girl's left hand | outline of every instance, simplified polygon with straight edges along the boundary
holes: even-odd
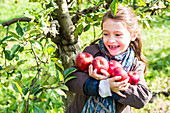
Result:
[[[89,77],[90,76],[95,79],[97,80],[101,80],[106,79],[111,75],[105,70],[101,69],[102,74],[97,74],[97,69],[93,70],[93,66],[91,63],[88,69],[89,73]]]

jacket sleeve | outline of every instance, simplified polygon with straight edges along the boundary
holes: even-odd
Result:
[[[134,107],[138,109],[139,109],[145,106],[145,104],[147,104],[151,98],[152,97],[152,93],[151,92],[147,86],[144,78],[144,74],[145,64],[142,62],[137,60],[137,59],[136,57],[135,61],[136,60],[134,63],[136,65],[132,65],[131,71],[133,71],[137,72],[140,76],[140,80],[138,84],[136,85],[130,85],[129,87],[124,93],[126,96],[126,98],[121,98],[117,101],[123,104],[128,105],[132,107]]]

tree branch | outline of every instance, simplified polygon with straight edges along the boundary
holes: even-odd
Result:
[[[80,18],[78,15],[82,15],[85,16],[85,15],[93,12],[99,9],[99,7],[103,4],[100,4],[100,5],[87,8],[88,9],[85,9],[78,13],[74,13],[77,14],[73,16],[72,19],[74,25],[77,23]]]
[[[14,18],[11,20],[1,23],[3,27],[8,26],[10,26],[12,24],[18,22],[16,21],[21,21],[30,22],[31,20],[31,18],[25,17],[21,17],[19,18]]]

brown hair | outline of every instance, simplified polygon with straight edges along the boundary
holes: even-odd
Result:
[[[116,20],[114,21],[119,21],[126,25],[127,29],[131,34],[135,32],[135,30],[136,30],[140,31],[138,29],[138,22],[136,16],[133,11],[129,8],[125,7],[121,5],[119,5],[117,10],[117,14],[116,12],[115,16],[113,16],[110,10],[107,11],[103,17],[102,23],[101,26],[102,30],[103,28],[103,22],[108,19],[110,18]],[[135,55],[138,59],[138,60],[142,61],[146,64],[145,68],[145,72],[147,67],[146,58],[145,59],[144,55],[142,55],[142,42],[140,33],[139,31],[138,34],[135,40],[133,41],[131,41],[130,45],[133,49],[135,53]],[[93,43],[97,42],[98,39],[96,40],[91,44],[95,44]]]

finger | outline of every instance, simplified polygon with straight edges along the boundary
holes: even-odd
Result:
[[[118,76],[110,78],[111,81],[113,82],[117,81],[121,79],[121,76]]]
[[[125,83],[128,83],[129,79],[129,76],[125,81],[124,79]]]
[[[106,70],[102,69],[101,68],[101,72],[107,77],[110,77],[110,75]]]
[[[122,91],[126,91],[129,87],[130,84],[128,84],[130,83],[126,84],[122,86],[121,86],[120,90]]]
[[[107,78],[107,77],[103,75],[97,74],[96,74],[92,77],[98,80],[108,79]]]
[[[125,98],[126,98],[126,95],[122,94],[120,91],[115,93],[117,93],[117,94]]]
[[[90,64],[88,70],[90,75],[91,73],[92,75],[93,68],[92,64]]]

